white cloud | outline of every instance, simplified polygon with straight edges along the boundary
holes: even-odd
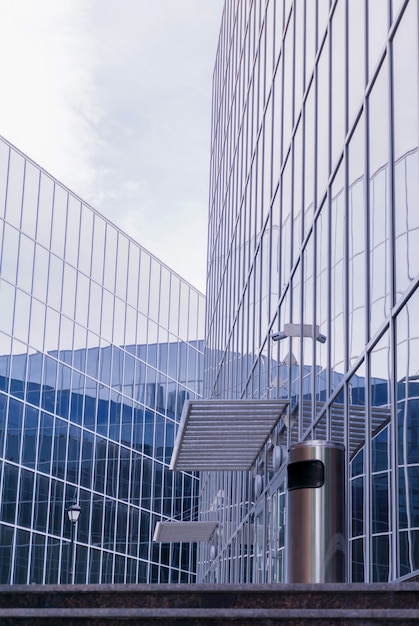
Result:
[[[122,3],[113,0],[7,0],[0,11],[0,55],[4,59],[2,71],[3,84],[0,105],[0,133],[11,141],[179,273],[202,289],[204,285],[209,159],[212,74],[223,0],[126,0]]]

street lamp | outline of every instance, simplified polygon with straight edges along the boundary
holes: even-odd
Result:
[[[67,510],[69,520],[71,524],[71,550],[70,573],[70,580],[71,584],[74,584],[74,560],[75,552],[74,554],[75,544],[75,528],[79,518],[81,510],[80,506],[74,502]]]

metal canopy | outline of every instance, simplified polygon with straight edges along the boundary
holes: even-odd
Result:
[[[162,543],[175,542],[185,542],[190,543],[204,541],[209,541],[215,530],[218,526],[218,523],[213,521],[171,521],[167,522],[157,522],[153,538],[154,542]]]
[[[345,406],[341,403],[333,403],[330,408],[330,430],[328,435],[325,416],[314,426],[316,439],[323,439],[345,444]],[[349,454],[350,460],[365,443],[366,431],[366,405],[356,405],[350,404],[348,408],[349,425],[348,429],[349,441]],[[311,401],[303,401],[300,405],[296,405],[293,412],[295,419],[292,425],[293,429],[291,437],[293,443],[297,442],[297,428],[298,418],[303,420],[306,432],[311,430],[312,415],[313,407]],[[371,437],[373,437],[390,422],[390,407],[371,406],[370,423]],[[287,445],[287,434],[285,425],[280,434],[279,444]],[[318,415],[324,406],[322,403],[316,403],[315,409]]]
[[[251,399],[233,400],[212,400],[189,400],[185,402],[171,460],[170,469],[188,471],[220,471],[249,470],[270,434],[289,404],[289,399],[255,400]]]

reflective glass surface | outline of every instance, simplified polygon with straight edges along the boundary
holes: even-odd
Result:
[[[195,580],[195,546],[167,544],[159,551],[151,542],[157,520],[190,520],[196,512],[197,476],[173,474],[168,468],[184,400],[202,395],[204,312],[204,297],[112,225],[10,145],[0,139],[0,263],[0,294],[2,303],[0,325],[0,584],[70,583],[71,526],[66,509],[75,501],[82,507],[79,521],[75,527],[75,581],[80,583],[189,582]]]
[[[284,398],[291,403],[253,462],[252,473],[237,476],[200,474],[200,514],[202,518],[219,522],[219,536],[199,548],[198,581],[255,582],[284,580],[278,537],[281,516],[277,503],[286,497],[286,461],[275,469],[271,449],[314,438],[343,442],[348,468],[349,579],[366,582],[392,580],[413,574],[419,567],[416,544],[418,495],[414,485],[418,462],[416,435],[418,366],[416,355],[419,275],[418,46],[418,3],[414,0],[365,0],[235,2],[225,5],[214,72],[211,159],[205,372],[205,396],[216,398]],[[273,72],[267,52],[273,47]],[[270,171],[269,185],[264,183],[264,171]],[[274,332],[281,337],[277,343],[271,338]],[[261,152],[262,140],[269,150]]]

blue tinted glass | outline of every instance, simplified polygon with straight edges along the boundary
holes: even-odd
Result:
[[[11,373],[10,388],[10,393],[15,396],[22,399],[24,398],[24,394],[26,377],[26,370],[27,354],[19,354],[12,357]]]
[[[419,463],[419,400],[416,398],[412,398],[408,400],[407,415],[405,413],[405,419],[407,419],[407,463]],[[413,391],[416,396],[417,393],[417,388],[416,385]]]
[[[352,476],[356,476],[363,473],[364,471],[364,452],[362,448],[355,456],[351,464],[351,474]]]
[[[86,370],[88,375],[94,377],[92,378],[97,378],[98,374],[99,356],[99,348],[91,348],[87,350],[87,365]]]
[[[364,478],[359,478],[351,481],[352,491],[352,536],[355,537],[363,534],[364,506]]]
[[[80,448],[81,440],[81,431],[79,427],[70,424],[68,435],[68,448],[67,471],[67,475],[66,477],[68,481],[76,483],[78,479],[79,467]]]
[[[156,418],[155,446],[154,454],[154,458],[163,462],[164,458],[164,446],[165,440],[164,442],[165,428],[165,418],[157,413]]]
[[[64,484],[58,480],[51,480],[51,492],[49,504],[49,532],[54,535],[60,535],[63,529],[64,515]]]
[[[409,501],[409,520],[412,527],[419,527],[419,466],[411,466],[407,468],[407,472]]]
[[[127,500],[129,495],[130,475],[130,452],[125,448],[120,448],[120,461],[119,484],[119,492],[118,496],[120,499]]]
[[[45,357],[44,362],[44,367],[43,382],[41,402],[41,407],[46,410],[54,413],[55,405],[56,375],[57,373],[57,362],[49,357]]]
[[[109,402],[109,396],[110,392],[109,388],[103,387],[99,389],[100,396],[98,401],[97,410],[97,431],[98,433],[106,436],[108,432],[108,424]]]
[[[48,477],[37,473],[36,480],[35,500],[34,507],[34,528],[39,531],[46,532],[46,525],[48,518],[48,505],[49,487],[50,481]]]
[[[28,564],[30,545],[30,533],[19,528],[16,532],[16,541],[14,559],[14,571],[13,582],[16,584],[27,584],[28,568]]]
[[[145,417],[144,438],[144,452],[149,456],[153,456],[154,435],[155,415],[150,411],[146,409],[144,413]]]
[[[131,445],[132,427],[132,419],[133,415],[132,410],[132,406],[126,403],[126,400],[124,400],[124,404],[122,406],[122,413],[121,436],[121,442],[127,445]]]
[[[54,443],[52,470],[52,474],[60,478],[65,478],[65,471],[66,453],[67,443],[68,423],[58,418],[55,422]]]
[[[111,392],[111,398],[109,416],[109,437],[115,441],[119,441],[120,435],[121,406],[121,396],[115,392]]]
[[[90,509],[90,504],[91,496],[89,492],[83,489],[80,489],[78,501],[80,505],[82,510],[79,517],[77,528],[78,540],[89,544],[89,531]],[[81,568],[82,572],[87,568]]]
[[[28,380],[26,392],[26,400],[37,407],[40,404],[42,372],[42,354],[36,353],[29,356]]]
[[[0,390],[8,390],[9,382],[9,372],[11,359],[10,355],[0,356]]]
[[[2,495],[1,506],[1,517],[4,522],[15,523],[17,489],[18,487],[18,467],[4,463],[4,471]]]
[[[372,441],[372,466],[373,472],[379,471],[387,469],[389,464],[388,459],[388,429],[386,428],[376,435]]]
[[[8,421],[6,440],[6,459],[18,463],[20,456],[20,448],[23,423],[23,404],[14,399],[10,398],[9,402]]]
[[[372,479],[372,505],[373,527],[373,532],[385,532],[389,530],[389,494],[388,475],[386,473],[373,476]]]
[[[34,468],[36,459],[36,450],[38,426],[38,410],[30,406],[26,406],[25,413],[25,421],[23,442],[22,451],[22,463],[29,467]]]
[[[389,539],[388,535],[381,535],[383,536],[373,537],[373,580],[376,582],[388,582],[389,558]]]
[[[94,444],[94,439],[93,435],[83,430],[82,445],[81,472],[81,484],[86,487],[91,487],[92,477],[93,460]]]
[[[83,417],[84,384],[85,378],[83,374],[73,371],[72,385],[71,400],[70,413],[70,417],[71,421],[81,424]]]
[[[110,384],[111,368],[111,362],[112,350],[110,346],[102,350],[101,355],[100,370],[99,377],[102,383],[109,385]]]
[[[94,490],[103,493],[104,491],[104,487],[106,467],[107,449],[107,445],[105,440],[99,437],[96,438],[95,462],[94,471],[95,469],[94,482]]]

